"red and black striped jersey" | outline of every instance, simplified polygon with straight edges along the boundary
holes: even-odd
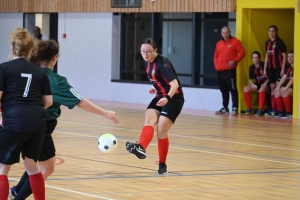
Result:
[[[268,68],[274,68],[272,69],[280,68],[282,67],[283,59],[282,53],[286,53],[286,46],[285,44],[281,39],[277,38],[273,41],[269,39],[268,41],[267,39],[265,46],[267,54],[267,64]]]
[[[287,77],[287,80],[290,80],[293,76],[294,67],[290,65],[287,65],[285,69],[285,73]]]
[[[255,81],[258,85],[262,85],[266,80],[266,79],[263,74],[264,67],[264,63],[262,62],[261,61],[258,68],[253,64],[254,65],[250,66],[249,71],[249,79],[254,79]]]
[[[2,115],[4,126],[11,130],[18,132],[37,132],[44,129],[46,112],[45,113],[44,104],[42,99],[42,95],[52,95],[49,79],[44,71],[37,65],[29,62],[23,58],[20,58],[0,64],[0,91],[3,91],[1,102],[1,106],[3,111]]]
[[[175,95],[179,95],[183,96],[182,88],[181,86],[175,70],[171,62],[167,58],[163,56],[158,54],[154,61],[152,62],[145,62],[146,72],[149,79],[157,91],[156,97],[160,98],[165,97],[168,93],[170,89],[170,85],[169,82],[174,81],[172,80],[176,79],[179,85],[179,86],[175,94]]]

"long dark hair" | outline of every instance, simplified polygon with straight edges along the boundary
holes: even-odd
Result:
[[[45,41],[39,40],[38,39],[36,47],[33,50],[32,54],[29,61],[39,64],[39,62],[44,61],[49,62],[53,57],[59,53],[59,47],[58,43],[54,40],[49,40]]]
[[[148,38],[144,39],[144,40],[141,45],[145,44],[149,44],[150,45],[155,49],[157,48],[157,46],[155,42],[152,38]]]

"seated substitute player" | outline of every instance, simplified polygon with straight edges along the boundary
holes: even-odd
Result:
[[[88,112],[100,115],[105,117],[115,123],[118,123],[118,119],[116,113],[113,111],[108,111],[97,106],[91,102],[84,98],[74,90],[72,86],[70,86],[66,78],[57,74],[53,72],[53,68],[57,61],[59,50],[59,45],[53,40],[42,41],[38,41],[37,50],[33,54],[31,58],[31,62],[39,63],[47,75],[49,79],[53,95],[53,105],[46,110],[46,128],[45,139],[43,144],[41,153],[38,160],[38,164],[41,169],[43,175],[45,180],[54,172],[54,168],[56,159],[55,152],[55,148],[53,140],[51,135],[53,132],[57,124],[57,119],[61,113],[60,106],[62,105],[66,106],[70,109],[72,109],[76,106]],[[19,183],[15,186],[10,189],[10,198],[15,200],[22,199],[26,199],[32,192],[29,183],[28,179],[28,175],[25,171]]]
[[[292,106],[293,86],[293,78],[294,66],[293,51],[292,51],[288,53],[287,59],[289,64],[287,66],[285,70],[285,74],[284,74],[275,90],[275,98],[277,106],[278,112],[279,110],[279,115],[274,115],[274,117],[288,118],[292,118]]]
[[[152,82],[153,86],[149,91],[150,94],[156,94],[155,98],[150,103],[146,110],[144,127],[143,127],[139,142],[135,143],[128,141],[126,144],[127,151],[135,155],[140,159],[146,158],[146,150],[153,138],[155,125],[157,125],[158,148],[159,158],[159,165],[158,174],[164,174],[168,173],[166,162],[169,146],[168,131],[174,123],[181,111],[184,103],[184,98],[181,86],[175,70],[171,62],[165,57],[157,53],[157,47],[155,42],[150,38],[146,38],[141,46],[141,54],[145,62],[146,72],[150,81]]]
[[[12,34],[11,43],[11,47],[13,60],[0,64],[0,98],[2,111],[2,121],[0,129],[0,199],[5,200],[8,198],[9,190],[8,174],[12,165],[19,162],[20,158],[20,153],[23,160],[23,163],[29,177],[28,183],[31,187],[33,191],[33,195],[36,200],[45,200],[45,188],[44,179],[37,163],[38,158],[44,138],[46,113],[44,109],[52,105],[52,95],[49,81],[47,75],[38,65],[28,62],[34,44],[33,40],[28,31],[22,28],[16,28]]]
[[[253,113],[252,108],[251,93],[249,92],[259,92],[259,110],[257,111],[257,115],[263,115],[262,111],[265,105],[266,99],[267,96],[270,91],[270,87],[268,85],[268,79],[265,78],[263,74],[264,64],[264,63],[260,61],[261,55],[258,51],[255,51],[251,54],[252,56],[253,65],[250,66],[249,71],[249,82],[250,84],[244,87],[244,97],[247,107],[247,111],[244,113],[248,115]],[[255,82],[252,81],[254,80]]]

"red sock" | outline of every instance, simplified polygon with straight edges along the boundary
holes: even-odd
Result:
[[[142,132],[140,136],[139,144],[146,150],[146,149],[152,140],[154,135],[154,128],[151,126],[147,125],[143,127]]]
[[[166,163],[167,153],[168,155],[169,143],[169,139],[167,138],[163,139],[158,139],[158,145],[159,159],[159,163]]]
[[[251,100],[251,96],[250,92],[244,92],[244,98],[248,109],[251,109],[252,105],[251,107],[252,104]]]
[[[283,100],[285,108],[287,112],[292,113],[292,98],[289,96],[285,97],[284,96]]]
[[[277,109],[275,98],[275,96],[273,95],[271,95],[271,99],[272,109],[274,111],[278,110]]]
[[[0,200],[6,200],[8,199],[9,191],[9,186],[8,177],[5,175],[0,175]]]
[[[266,96],[265,91],[260,91],[259,94],[259,110],[263,110],[266,100]]]
[[[45,200],[45,187],[44,178],[41,172],[38,173],[33,175],[29,175],[30,183],[33,195],[35,200]]]
[[[284,112],[284,106],[283,102],[282,97],[277,97],[279,98],[275,98],[276,103],[278,111],[282,113]]]

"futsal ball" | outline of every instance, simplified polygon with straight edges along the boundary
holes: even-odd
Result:
[[[111,134],[107,133],[106,133],[102,135],[101,135],[99,139],[98,140],[98,148],[104,153],[110,153],[114,151],[117,147],[117,140],[115,136]]]

